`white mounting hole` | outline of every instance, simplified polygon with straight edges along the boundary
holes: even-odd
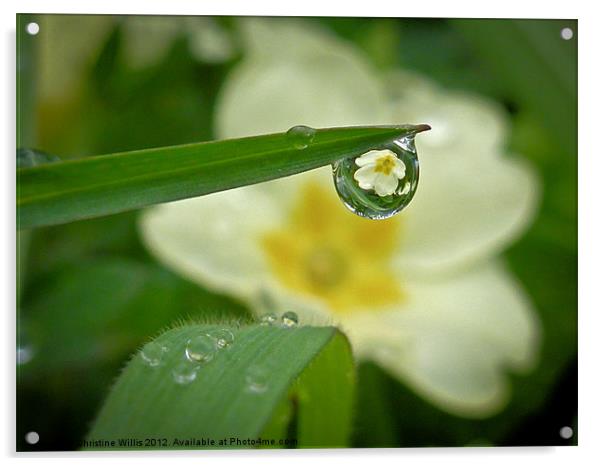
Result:
[[[30,431],[32,432],[28,432],[25,436],[25,439],[28,444],[34,445],[38,443],[40,438],[39,434],[34,431]]]
[[[559,433],[562,438],[567,440],[573,437],[573,430],[572,428],[568,426],[565,426],[561,428]]]
[[[560,33],[562,39],[565,40],[571,40],[573,37],[573,31],[571,28],[567,27],[565,28],[563,28]]]
[[[26,32],[31,35],[37,35],[39,32],[40,28],[38,24],[39,23],[33,22],[26,24]]]

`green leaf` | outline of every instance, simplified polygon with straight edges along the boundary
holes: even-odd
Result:
[[[133,445],[119,445],[118,439],[130,438],[144,441],[138,448],[246,448],[254,445],[232,444],[230,439],[284,439],[289,418],[297,419],[296,434],[292,436],[298,447],[340,447],[346,445],[350,433],[354,383],[354,367],[348,340],[333,327],[309,327],[287,328],[254,325],[240,328],[228,327],[234,335],[234,343],[218,351],[212,360],[200,366],[195,379],[186,385],[176,383],[172,372],[178,363],[184,361],[186,344],[190,338],[226,327],[210,325],[189,325],[168,331],[156,339],[155,343],[167,348],[159,366],[150,367],[142,357],[145,347],[128,364],[111,392],[88,437],[88,442],[105,440],[118,442],[112,449],[137,447]],[[258,393],[249,389],[249,375],[258,368],[266,373],[265,391]],[[177,444],[176,440],[186,441],[191,439],[214,441],[213,445]],[[146,438],[159,439],[157,444],[144,445]],[[106,447],[88,443],[86,448],[97,449]]]
[[[158,203],[198,196],[295,174],[329,164],[341,158],[357,156],[377,145],[383,144],[404,136],[429,129],[426,125],[406,126],[336,128],[317,130],[311,144],[304,149],[296,149],[285,133],[142,150],[60,162],[18,170],[17,195],[17,215],[19,229],[62,223],[135,209]]]

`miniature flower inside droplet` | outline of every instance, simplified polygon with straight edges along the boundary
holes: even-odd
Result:
[[[345,158],[333,163],[333,176],[336,190],[345,206],[354,213],[362,217],[377,220],[389,218],[404,209],[410,202],[415,194],[418,182],[419,168],[418,160],[414,143],[415,133],[431,128],[426,125],[413,126],[414,132],[410,132],[392,143],[373,149],[354,158]]]

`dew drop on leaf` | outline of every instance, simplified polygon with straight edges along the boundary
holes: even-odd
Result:
[[[196,379],[198,368],[198,366],[187,360],[181,360],[175,364],[172,370],[172,375],[176,383],[183,385],[190,383]]]
[[[210,337],[214,338],[217,349],[222,349],[227,347],[231,345],[234,341],[234,337],[233,333],[229,330],[224,328],[225,329],[220,329],[212,331],[208,334]]]
[[[294,327],[298,325],[298,317],[296,313],[291,311],[289,311],[282,314],[281,319],[282,326],[286,328],[290,328]]]
[[[267,313],[262,316],[260,320],[260,325],[266,326],[270,326],[275,325],[278,319],[276,314],[274,313]]]
[[[288,130],[286,134],[288,139],[293,146],[297,149],[301,150],[307,148],[314,138],[316,131],[312,128],[307,126],[300,125],[292,127]]]
[[[348,209],[359,216],[375,220],[386,219],[401,211],[410,203],[417,189],[419,174],[419,164],[414,142],[416,132],[423,131],[431,128],[425,125],[417,126],[417,130],[391,143],[377,147],[354,158],[341,159],[333,164],[333,177],[336,190],[340,198]]]
[[[248,368],[245,376],[246,388],[247,391],[254,394],[260,394],[266,392],[269,386],[269,372],[267,368],[260,365],[255,365]]]
[[[160,365],[162,361],[164,354],[168,351],[166,347],[156,342],[150,342],[144,346],[141,352],[142,359],[148,366],[155,367]]]
[[[212,360],[217,349],[217,344],[215,339],[211,336],[206,334],[202,334],[188,340],[185,351],[186,356],[189,361],[197,363],[205,363]]]

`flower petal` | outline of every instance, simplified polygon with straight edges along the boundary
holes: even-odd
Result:
[[[402,239],[403,247],[395,261],[399,271],[410,270],[415,274],[441,272],[471,264],[500,252],[527,228],[534,216],[539,197],[538,181],[534,173],[527,164],[519,160],[506,157],[480,157],[476,151],[473,156],[450,154],[446,157],[424,151],[419,155],[421,163],[421,179],[413,201],[401,215],[405,226]]]
[[[500,105],[493,101],[468,92],[450,91],[439,87],[422,76],[403,71],[396,71],[388,76],[388,88],[392,96],[390,103],[392,114],[392,121],[427,123],[431,126],[431,130],[420,138],[421,149],[428,151],[435,151],[441,154],[451,153],[460,154],[476,146],[480,148],[484,156],[494,154],[505,146],[510,124],[507,114]]]
[[[399,158],[395,157],[394,163],[394,167],[392,171],[398,179],[402,179],[405,177],[405,173],[406,169],[404,162],[399,159]]]
[[[362,189],[373,189],[379,177],[379,173],[375,171],[373,165],[368,165],[362,167],[355,171],[354,178]]]
[[[355,164],[360,167],[365,166],[369,164],[374,164],[380,158],[384,156],[389,155],[396,156],[393,152],[389,150],[371,150],[362,155],[355,160]]]
[[[404,281],[409,299],[404,307],[385,312],[380,315],[369,312],[353,316],[342,323],[360,357],[374,360],[442,408],[455,414],[471,417],[485,417],[493,414],[503,407],[508,397],[508,385],[504,373],[507,368],[523,372],[533,366],[539,346],[540,323],[520,288],[498,264],[489,263],[443,281],[427,282]]]
[[[391,173],[387,175],[382,173],[379,173],[374,186],[375,192],[380,196],[387,196],[393,194],[397,188],[399,183],[399,180],[395,174]]]
[[[284,131],[292,126],[300,124],[318,127],[385,124],[389,118],[384,87],[366,60],[351,47],[319,29],[303,25],[295,21],[262,19],[252,18],[243,21],[248,52],[242,64],[236,68],[225,83],[218,102],[216,116],[216,126],[219,137],[234,137]]]
[[[281,189],[283,181],[274,182],[232,190],[192,199],[159,205],[145,211],[140,222],[140,228],[145,245],[162,261],[188,278],[222,292],[229,292],[240,297],[247,297],[257,292],[260,283],[269,273],[263,256],[258,249],[256,237],[263,229],[282,223],[286,210],[280,207],[288,201],[288,189]],[[272,195],[275,189],[279,192],[277,196]]]

